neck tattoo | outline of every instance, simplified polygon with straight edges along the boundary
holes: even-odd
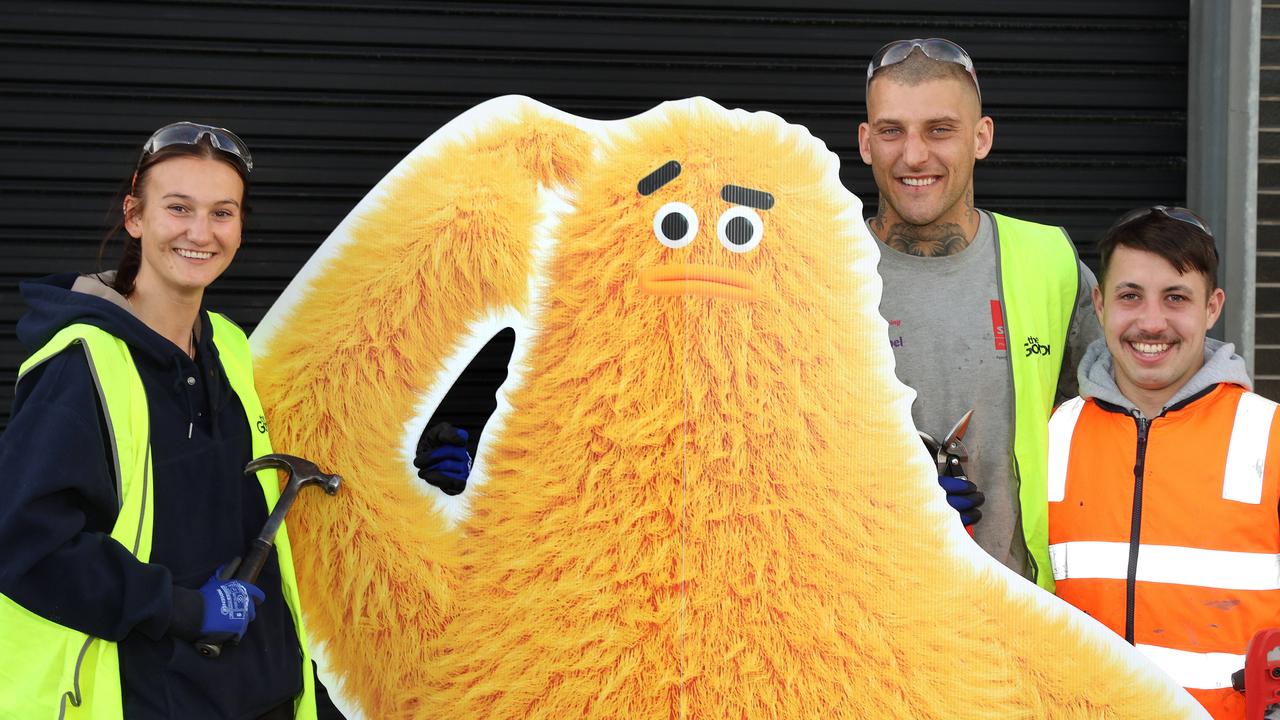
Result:
[[[962,227],[955,223],[947,223],[924,226],[918,226],[900,222],[893,225],[885,230],[881,222],[879,227],[873,227],[886,245],[900,252],[920,257],[940,257],[956,254],[968,247],[970,241]]]

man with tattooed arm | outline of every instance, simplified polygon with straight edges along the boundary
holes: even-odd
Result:
[[[975,208],[972,169],[992,149],[993,119],[982,114],[980,90],[971,58],[960,46],[942,38],[899,40],[884,46],[873,57],[867,71],[867,121],[859,126],[859,154],[872,169],[879,193],[878,212],[866,223],[881,245],[880,273],[884,282],[881,312],[888,322],[899,378],[918,392],[912,415],[919,430],[942,439],[968,409],[974,411],[965,436],[967,478],[939,477],[951,505],[982,548],[1006,566],[1047,588],[1054,586],[1047,551],[1046,486],[1047,421],[1055,404],[1076,394],[1076,363],[1100,330],[1090,306],[1094,276],[1079,260],[1066,231]]]

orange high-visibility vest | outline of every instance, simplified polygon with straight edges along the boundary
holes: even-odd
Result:
[[[1075,398],[1059,407],[1050,422],[1048,490],[1050,556],[1058,595],[1120,634],[1188,690],[1215,718],[1244,718],[1243,696],[1231,688],[1230,674],[1243,667],[1247,643],[1257,630],[1280,625],[1280,422],[1276,422],[1277,404],[1225,382],[1189,403],[1151,420],[1136,418],[1115,407]]]

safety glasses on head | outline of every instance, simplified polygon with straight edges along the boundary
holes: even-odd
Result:
[[[155,131],[144,145],[138,164],[138,168],[151,155],[164,148],[179,145],[196,145],[206,136],[213,147],[231,156],[246,174],[252,171],[253,163],[251,154],[246,144],[234,133],[224,128],[183,121],[170,124]]]
[[[1154,213],[1158,213],[1173,220],[1185,223],[1202,231],[1210,238],[1215,237],[1205,220],[1189,209],[1176,206],[1155,205],[1150,207],[1135,209],[1124,215],[1113,225],[1113,229],[1118,229],[1128,224],[1146,217]]]
[[[880,69],[901,63],[917,48],[927,57],[936,61],[953,63],[965,69],[972,79],[981,103],[981,92],[973,62],[968,53],[959,45],[944,38],[916,38],[890,42],[879,49],[873,56],[868,66],[866,79],[868,89],[872,78]]]

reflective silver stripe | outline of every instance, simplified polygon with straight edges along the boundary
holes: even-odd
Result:
[[[1280,555],[1263,553],[1235,552],[1173,546],[1141,544],[1139,549],[1136,579],[1143,582],[1168,583],[1227,589],[1256,591],[1280,589]],[[1121,580],[1127,577],[1129,543],[1119,542],[1076,541],[1051,545],[1049,549],[1055,580],[1074,579],[1108,579]]]
[[[1183,687],[1205,690],[1231,687],[1231,674],[1243,668],[1245,663],[1245,654],[1217,653],[1197,653],[1150,645],[1136,644],[1135,648],[1158,666],[1176,682]]]
[[[114,463],[114,476],[116,480],[116,493],[118,508],[123,508],[123,480],[119,448],[117,441],[114,422],[110,412],[106,395],[95,363],[87,342],[81,340],[81,344],[84,349],[90,372],[100,399],[100,407],[105,419],[108,436],[107,441]]]
[[[1257,504],[1261,501],[1265,463],[1270,431],[1277,404],[1251,392],[1246,392],[1240,397],[1234,421],[1224,474],[1222,498],[1249,504]]]
[[[88,635],[79,652],[74,670],[72,690],[63,692],[60,698],[58,720],[64,720],[67,710],[68,702],[74,707],[80,707],[83,702],[80,685],[80,672],[87,650],[96,638]]]
[[[1085,403],[1084,399],[1078,396],[1061,404],[1053,414],[1049,422],[1047,463],[1047,498],[1049,502],[1061,502],[1065,496],[1066,475],[1071,441],[1076,423]]]
[[[143,465],[143,479],[141,497],[141,506],[138,523],[138,527],[131,550],[131,554],[137,556],[139,551],[144,528],[149,520],[146,515],[151,467],[150,456],[150,446],[148,437],[148,443],[146,447]]]
[[[1058,544],[1050,544],[1048,550],[1053,578],[1055,582],[1060,582],[1068,577],[1067,559],[1067,546],[1071,543],[1062,543]]]

